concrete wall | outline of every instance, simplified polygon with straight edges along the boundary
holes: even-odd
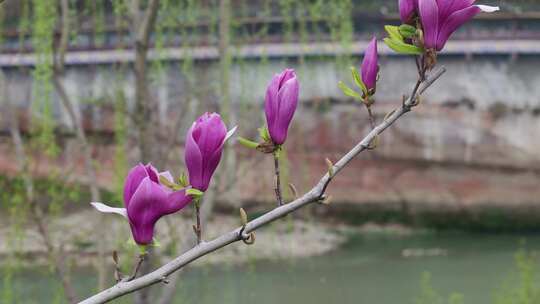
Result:
[[[540,200],[540,56],[492,56],[441,56],[439,62],[449,70],[424,96],[422,104],[382,136],[380,148],[358,157],[329,190],[343,206],[397,210],[409,213],[415,210],[485,210],[486,206],[513,210],[517,207],[536,208]],[[351,84],[347,66],[339,66],[334,57],[306,57],[302,65],[295,59],[270,59],[265,63],[258,60],[246,59],[232,65],[231,92],[239,117],[240,135],[255,137],[257,127],[263,124],[262,105],[266,85],[273,74],[288,66],[296,67],[300,79],[302,104],[295,118],[287,145],[290,177],[300,191],[305,191],[325,170],[324,158],[337,159],[369,130],[365,109],[345,98],[336,85],[341,80]],[[77,101],[89,131],[112,131],[114,121],[112,113],[115,92],[119,87],[132,105],[134,80],[129,68],[119,71],[107,66],[82,66],[68,67],[65,81],[69,95]],[[220,99],[218,94],[219,76],[217,63],[213,61],[195,61],[193,69],[196,80],[195,85],[189,85],[178,62],[164,63],[166,74],[152,84],[152,96],[158,99],[162,119],[170,119],[186,109],[183,105],[190,99],[195,105],[186,117],[187,122],[207,109],[216,110]],[[378,120],[400,103],[401,96],[411,90],[416,77],[414,62],[408,57],[384,56],[381,60],[381,75],[374,109]],[[271,161],[262,156],[237,148],[248,169],[238,173],[241,202],[272,201]],[[16,69],[5,69],[9,85],[9,98],[18,105],[22,117],[28,117],[29,101],[33,99],[29,74]],[[8,141],[4,140],[0,170],[13,170]],[[113,145],[96,146],[95,156],[106,163],[111,161]],[[181,167],[181,140],[189,123],[185,123],[178,132],[179,146],[172,167]],[[61,124],[69,126],[69,119],[55,99],[55,114]],[[112,174],[104,168],[99,171],[104,181],[110,179]],[[76,153],[76,148],[66,149],[65,154]],[[84,102],[90,100],[101,102],[93,105]],[[359,66],[360,58],[354,58],[355,65]],[[3,117],[0,126],[6,126]]]

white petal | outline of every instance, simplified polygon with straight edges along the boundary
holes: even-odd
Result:
[[[233,127],[231,130],[230,129],[227,133],[224,141],[226,141],[235,133],[238,126]]]
[[[478,5],[476,6],[484,12],[490,13],[495,12],[500,10],[500,8],[498,7],[483,5]]]
[[[115,213],[121,215],[127,219],[127,210],[124,208],[116,208],[108,206],[102,203],[96,202],[92,202],[91,205],[99,211],[103,213]]]
[[[159,175],[164,177],[172,183],[174,182],[174,179],[172,175],[169,171],[163,171],[165,172],[160,172]]]

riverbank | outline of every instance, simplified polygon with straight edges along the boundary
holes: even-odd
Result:
[[[293,219],[289,217],[257,231],[255,244],[251,246],[240,243],[233,244],[200,260],[196,264],[201,265],[211,263],[240,263],[252,260],[274,260],[322,255],[337,248],[346,241],[345,231],[351,229],[346,226],[320,222],[317,220]],[[47,219],[52,239],[55,245],[62,244],[67,257],[73,257],[78,267],[94,264],[100,245],[109,254],[114,250],[127,254],[135,247],[131,244],[129,226],[121,216],[100,214],[91,208],[87,210],[77,211],[61,217],[51,217]],[[47,264],[46,248],[36,227],[30,223],[17,230],[6,220],[2,220],[0,232],[0,263],[10,261],[6,258],[15,252],[27,266]],[[158,221],[156,238],[159,244],[156,250],[167,253],[173,251],[175,238],[179,244],[184,237],[191,237],[193,220],[179,215]],[[216,214],[204,228],[204,239],[212,239],[239,226],[239,218],[231,215]],[[106,228],[100,232],[99,226]],[[186,249],[176,248],[179,252]]]

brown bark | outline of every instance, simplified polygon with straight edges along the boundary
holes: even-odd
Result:
[[[155,123],[157,120],[155,108],[157,108],[156,102],[150,97],[147,78],[147,60],[150,34],[154,27],[159,7],[159,0],[150,0],[146,9],[143,19],[139,22],[141,14],[138,1],[134,0],[132,4],[133,23],[132,33],[135,38],[135,61],[134,65],[135,79],[135,103],[134,124],[137,131],[137,141],[140,153],[140,160],[144,162],[155,162],[160,160],[155,157],[156,146],[155,141],[158,129]]]

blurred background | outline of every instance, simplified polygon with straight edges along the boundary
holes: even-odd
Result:
[[[118,216],[98,214],[88,203],[97,200],[121,207],[123,181],[129,169],[138,162],[148,162],[179,177],[184,170],[183,149],[185,133],[195,118],[207,111],[218,111],[230,127],[237,125],[239,135],[257,140],[257,128],[264,124],[263,104],[266,86],[274,74],[289,66],[296,69],[301,84],[300,105],[292,124],[282,162],[285,185],[292,183],[300,194],[309,190],[326,171],[325,157],[336,161],[370,130],[365,107],[343,95],[336,84],[340,81],[351,84],[349,66],[358,68],[371,35],[384,39],[384,24],[398,25],[397,0],[139,0],[5,0],[0,6],[0,303],[74,303],[114,283],[112,250],[118,251],[121,269],[127,274],[135,261],[136,249],[130,242],[129,226]],[[382,135],[378,148],[358,156],[333,182],[327,191],[334,197],[331,206],[311,206],[257,232],[256,245],[235,244],[204,258],[170,278],[171,282],[126,297],[113,303],[330,303],[497,303],[540,303],[540,282],[537,276],[540,222],[540,4],[538,0],[493,0],[488,5],[500,5],[501,12],[480,16],[457,31],[438,60],[449,70],[424,96],[422,104]],[[204,237],[210,239],[239,226],[238,207],[243,207],[252,219],[275,206],[272,158],[230,142],[203,203]],[[396,55],[380,42],[380,79],[373,109],[377,122],[401,103],[402,96],[410,92],[417,78],[413,57]],[[157,226],[159,244],[144,271],[163,263],[194,245],[192,207],[161,220]],[[295,195],[285,186],[284,197],[291,201]]]

